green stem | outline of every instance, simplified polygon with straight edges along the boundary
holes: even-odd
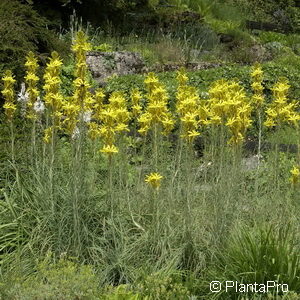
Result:
[[[158,140],[157,142],[158,136],[158,130],[157,126],[159,125],[155,124],[154,127],[154,137],[153,144],[154,142],[154,147],[153,152],[154,150],[154,156],[155,170],[157,173],[158,169]]]
[[[258,116],[259,127],[258,138],[258,162],[257,166],[259,167],[260,160],[261,154],[261,149],[262,133],[262,122],[261,113],[261,109],[259,109]]]
[[[15,136],[14,131],[13,122],[14,121],[10,120],[10,126],[11,142],[11,157],[13,168],[15,169],[16,181],[18,184],[19,182],[19,176],[18,169],[16,165],[15,152]]]
[[[113,194],[113,162],[112,155],[110,155],[109,158],[109,167],[108,165],[109,170],[108,183],[109,188],[108,199],[109,205],[111,212],[112,215],[114,215],[114,210],[115,206]]]
[[[192,217],[191,208],[191,189],[193,188],[192,184],[192,180],[191,176],[192,172],[192,161],[193,154],[192,156],[193,150],[193,146],[192,142],[187,144],[186,155],[185,160],[187,161],[185,162],[186,166],[186,206],[185,204],[186,210],[185,222],[186,230],[186,234],[190,236],[191,228]]]
[[[139,170],[138,181],[137,188],[141,186],[141,180],[143,179],[141,179],[143,168],[143,163],[145,159],[145,154],[147,143],[146,144],[147,138],[147,134],[143,139],[142,149],[141,162],[142,162]]]

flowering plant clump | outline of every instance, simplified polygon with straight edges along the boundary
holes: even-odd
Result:
[[[234,144],[238,144],[242,143],[245,138],[246,131],[252,123],[251,116],[252,107],[251,106],[244,90],[237,82],[221,80],[214,83],[209,90],[210,98],[208,101],[209,103],[209,116],[210,120],[207,124],[218,125],[225,125],[229,129],[231,133],[231,139],[227,142]]]
[[[177,74],[177,80],[179,84],[177,94],[176,96],[177,100],[176,106],[178,114],[180,119],[181,125],[181,137],[191,143],[196,137],[200,135],[198,128],[200,123],[198,110],[199,108],[200,99],[195,87],[192,87],[186,84],[188,79],[187,75],[184,69],[181,69]]]
[[[267,118],[264,125],[268,127],[274,127],[280,125],[284,123],[288,123],[293,125],[297,127],[299,125],[300,115],[296,110],[296,102],[288,102],[288,93],[290,86],[288,82],[285,78],[281,78],[274,86],[272,89],[273,93],[274,101],[266,110]]]
[[[5,124],[1,124],[4,134],[10,133],[10,140],[5,135],[0,144],[4,149],[2,156],[8,163],[2,164],[0,186],[4,201],[0,201],[0,222],[1,266],[8,270],[15,256],[17,270],[21,269],[20,260],[27,253],[44,253],[49,248],[62,256],[71,254],[76,260],[100,262],[103,281],[114,285],[132,279],[132,269],[164,268],[162,273],[153,273],[155,279],[170,273],[174,265],[176,274],[160,285],[159,292],[155,280],[136,287],[142,299],[183,299],[197,297],[200,290],[194,285],[189,285],[195,296],[177,284],[183,278],[186,283],[194,278],[186,275],[186,270],[198,274],[206,263],[202,245],[220,245],[231,226],[250,221],[251,228],[257,210],[261,221],[266,215],[274,224],[294,212],[293,219],[297,217],[297,203],[300,185],[300,146],[297,159],[293,151],[287,155],[279,152],[282,135],[281,124],[291,132],[288,141],[294,143],[295,137],[300,139],[299,108],[296,101],[290,101],[288,94],[291,85],[284,78],[272,85],[273,97],[267,97],[264,91],[264,75],[262,67],[256,63],[249,73],[250,91],[236,80],[222,79],[193,87],[194,78],[185,68],[165,76],[152,73],[130,77],[129,84],[122,90],[128,77],[121,78],[117,89],[115,83],[96,88],[88,69],[87,52],[92,48],[84,32],[78,32],[72,44],[75,68],[72,90],[63,90],[61,73],[63,62],[58,52],[53,52],[47,60],[43,76],[39,78],[39,64],[35,53],[29,52],[26,58],[26,75],[19,94],[15,94],[16,79],[10,70],[2,74]],[[274,278],[282,268],[279,252],[277,259],[270,258],[270,277]],[[264,137],[269,140],[274,131],[274,149],[266,149],[260,159],[261,142]],[[253,141],[258,144],[258,155],[252,155],[248,146]],[[239,270],[238,274],[257,275],[250,264],[248,270]],[[280,232],[278,242],[283,241],[288,254],[290,249]],[[300,271],[299,267],[291,272],[291,283]],[[143,88],[131,81],[137,78],[143,79]],[[261,237],[261,231],[254,231],[253,241]],[[170,79],[170,86],[166,86],[162,78]],[[277,214],[283,203],[287,207]],[[285,260],[286,270],[292,264]],[[267,241],[272,229],[266,232]],[[265,268],[260,277],[265,278]],[[241,282],[246,282],[246,277],[241,277]],[[256,257],[261,260],[260,250]],[[202,91],[201,85],[209,87]],[[294,288],[300,291],[300,285]]]
[[[144,82],[147,87],[148,91],[147,96],[148,101],[146,109],[140,116],[138,119],[140,125],[140,129],[138,131],[141,135],[146,135],[149,130],[154,126],[161,125],[164,129],[163,134],[167,135],[173,129],[174,125],[174,121],[172,115],[168,110],[168,96],[167,92],[165,88],[159,81],[159,80],[154,73],[149,73]]]
[[[118,133],[129,131],[128,124],[130,120],[130,114],[128,110],[126,105],[126,101],[123,94],[119,92],[115,92],[110,96],[108,105],[103,105],[103,109],[99,113],[99,118],[102,124],[98,131],[99,135],[104,141],[104,147],[100,151],[106,154],[111,155],[118,152],[118,148],[114,144],[116,141],[116,137]]]

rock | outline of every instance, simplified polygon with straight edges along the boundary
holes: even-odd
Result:
[[[262,157],[260,154],[260,158],[258,155],[255,155],[245,158],[242,159],[242,169],[246,171],[249,171],[257,169],[261,164],[262,162]]]
[[[200,62],[191,62],[186,64],[182,63],[180,64],[176,63],[162,64],[157,64],[150,68],[148,68],[148,71],[157,72],[167,72],[176,71],[183,67],[188,70],[193,71],[195,71],[207,69],[220,67],[224,64],[220,63]]]
[[[257,44],[249,48],[249,56],[252,62],[261,62],[267,60],[268,60],[266,48],[264,46]]]
[[[123,52],[93,52],[95,51],[87,53],[87,63],[90,70],[94,79],[101,85],[106,81],[108,77],[115,75],[126,75],[130,74],[141,73],[145,65],[141,57],[138,53],[122,51]]]
[[[219,34],[220,42],[223,43],[232,43],[234,40],[234,36],[229,34],[221,33]]]
[[[256,21],[246,20],[246,28],[250,29],[251,30],[255,30],[272,31],[281,31],[279,26],[278,25],[273,23],[265,22]]]
[[[87,57],[87,63],[93,77],[99,84],[101,86],[105,86],[106,82],[108,78],[115,75],[119,76],[124,75],[144,73],[153,72],[163,72],[174,71],[178,70],[183,67],[188,70],[195,71],[204,69],[215,68],[222,66],[222,64],[218,63],[203,62],[185,63],[187,64],[181,63],[157,64],[150,67],[146,67],[139,53],[131,52],[98,52],[94,51],[92,52],[88,52]]]
[[[298,44],[293,45],[293,50],[296,55],[300,55],[300,43],[296,43]]]
[[[273,42],[269,42],[264,45],[264,46],[268,52],[271,57],[273,58],[278,55],[283,51],[284,47],[280,42],[275,41]]]

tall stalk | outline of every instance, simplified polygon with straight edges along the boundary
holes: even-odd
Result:
[[[13,120],[10,120],[9,123],[10,123],[10,127],[11,143],[11,158],[13,167],[15,171],[16,181],[18,184],[19,182],[19,176],[18,169],[16,165],[16,161],[15,146],[15,135],[14,131]]]
[[[259,126],[258,139],[258,154],[257,152],[258,158],[257,157],[258,163],[258,168],[259,166],[261,155],[261,151],[262,135],[262,121],[261,112],[262,114],[261,107],[258,112],[258,122]]]
[[[156,124],[154,124],[154,130],[153,145],[154,161],[155,170],[157,173],[158,169],[158,125]]]

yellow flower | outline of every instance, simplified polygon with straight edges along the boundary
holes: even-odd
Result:
[[[105,146],[99,151],[109,156],[113,155],[114,154],[118,153],[118,148],[114,145],[107,145]]]
[[[292,170],[290,172],[292,175],[290,179],[292,183],[294,186],[298,184],[299,184],[300,180],[300,171],[299,167],[294,166]]]
[[[94,122],[91,122],[88,124],[89,130],[88,132],[91,139],[94,140],[99,136],[99,126],[98,124]]]
[[[148,126],[144,126],[142,127],[137,131],[143,136],[145,136],[149,130],[151,128]]]
[[[147,174],[145,181],[146,183],[150,184],[153,188],[158,189],[160,185],[161,181],[161,179],[164,177],[162,176],[158,173],[152,173],[148,175]]]
[[[259,66],[257,67],[253,70],[253,71],[251,75],[253,77],[261,77],[263,74],[263,72]]]
[[[177,76],[176,78],[180,85],[184,85],[188,80],[188,77],[184,68],[182,68],[177,72]]]
[[[173,130],[175,122],[174,121],[174,120],[169,117],[167,117],[162,121],[164,129],[163,134],[166,135],[167,135]]]
[[[139,106],[141,98],[142,98],[142,96],[139,90],[138,89],[134,89],[131,91],[131,95],[130,95],[133,106]]]
[[[45,128],[43,140],[46,144],[49,144],[52,138],[52,127],[50,127],[46,129]]]
[[[298,114],[294,112],[292,113],[291,113],[288,119],[289,122],[296,127],[300,126],[299,125],[300,118],[300,114]]]
[[[201,134],[195,130],[190,130],[192,131],[188,131],[187,136],[188,141],[191,142],[198,136]]]
[[[126,131],[128,132],[130,131],[127,124],[121,123],[120,123],[117,125],[116,126],[114,130],[117,132],[122,132]]]
[[[134,116],[138,116],[142,111],[142,106],[138,105],[133,105],[132,107],[132,111]]]
[[[265,126],[268,127],[272,127],[276,126],[276,124],[273,119],[269,118],[267,118],[267,119],[264,123]]]

